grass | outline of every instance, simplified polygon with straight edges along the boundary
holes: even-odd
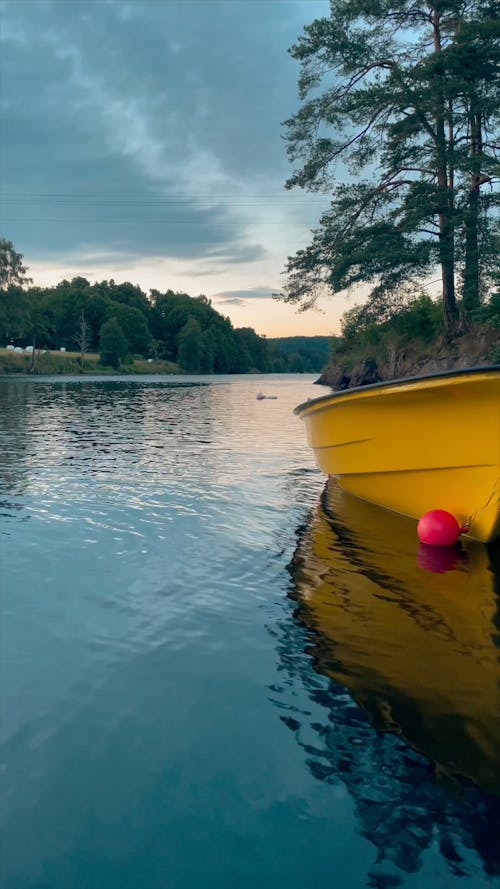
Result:
[[[132,359],[118,370],[108,366],[104,366],[99,363],[99,353],[85,353],[82,366],[79,352],[37,351],[35,357],[34,366],[32,370],[32,355],[28,353],[17,353],[0,347],[0,374],[23,374],[32,373],[38,375],[59,375],[112,374],[118,373],[130,375],[137,374],[176,374],[180,373],[179,367],[172,362],[157,360],[150,362],[146,359]]]

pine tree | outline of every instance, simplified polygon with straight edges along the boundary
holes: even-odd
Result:
[[[330,17],[314,21],[289,52],[302,65],[299,86],[302,108],[285,123],[289,159],[301,162],[286,184],[332,194],[331,208],[324,213],[310,245],[288,260],[288,281],[282,298],[308,309],[324,291],[338,292],[360,283],[370,283],[372,309],[390,313],[400,302],[420,292],[422,281],[437,264],[441,269],[444,322],[451,330],[459,318],[455,283],[458,271],[464,268],[464,303],[467,310],[478,302],[481,249],[480,219],[494,201],[481,198],[481,187],[493,183],[498,145],[490,131],[498,119],[499,100],[497,0],[486,6],[481,1],[465,4],[455,0],[332,0]]]

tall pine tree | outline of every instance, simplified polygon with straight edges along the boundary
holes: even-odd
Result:
[[[288,279],[283,298],[307,309],[325,289],[336,293],[357,283],[371,284],[370,308],[389,315],[396,303],[420,291],[421,283],[437,264],[441,269],[444,324],[451,330],[458,320],[456,281],[463,272],[463,308],[470,310],[479,302],[481,253],[487,249],[485,214],[494,204],[492,186],[498,171],[498,140],[493,134],[500,115],[498,38],[500,34],[497,0],[486,4],[480,0],[332,0],[330,17],[313,21],[289,52],[301,65],[299,88],[302,104],[298,112],[285,123],[290,161],[299,163],[286,185],[332,194],[331,206],[323,215],[310,245],[288,260]]]

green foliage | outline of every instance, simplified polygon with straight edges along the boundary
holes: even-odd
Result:
[[[24,340],[29,336],[31,319],[29,299],[25,291],[16,286],[11,286],[7,289],[0,292],[0,344],[14,343],[16,346],[20,340]]]
[[[487,324],[492,327],[500,328],[500,286],[497,290],[491,294],[490,298],[474,313],[474,320]],[[500,274],[498,280],[499,286],[500,284]]]
[[[104,323],[100,332],[100,357],[101,363],[118,369],[128,353],[128,344],[124,333],[117,319],[113,318]]]
[[[203,341],[200,323],[195,317],[189,316],[186,322],[178,334],[178,347],[177,358],[179,366],[188,373],[200,373],[203,351]]]
[[[71,281],[63,280],[55,288],[37,289],[30,291],[30,297],[33,309],[45,317],[46,331],[40,342],[45,348],[58,349],[63,346],[67,349],[73,348],[75,344],[75,339],[81,327],[81,316],[83,311],[89,326],[89,347],[95,349],[98,345],[98,330],[94,329],[94,319],[92,313],[88,309],[91,291],[91,286],[85,278],[77,277]]]
[[[439,305],[424,294],[396,313],[386,327],[410,341],[415,339],[425,343],[431,342],[442,329],[442,315]]]
[[[243,328],[239,328],[235,330],[237,353],[235,368],[235,372],[240,373],[244,373],[257,370],[263,372],[267,372],[269,365],[269,354],[266,340],[258,336],[252,328],[247,327]]]
[[[200,363],[200,372],[210,374],[214,372],[215,357],[216,349],[216,339],[211,329],[207,328],[202,334],[202,353]]]
[[[5,291],[12,287],[22,288],[26,284],[30,283],[31,279],[27,275],[27,270],[23,263],[23,256],[16,251],[12,242],[4,238],[0,238],[0,291]]]
[[[101,293],[109,298],[112,302],[121,304],[128,307],[136,310],[144,315],[148,314],[150,308],[150,304],[146,296],[139,287],[128,282],[117,284],[113,281],[108,282],[103,282],[101,286]]]
[[[422,293],[419,297],[404,302],[387,318],[380,319],[371,302],[354,306],[343,314],[341,321],[342,336],[333,338],[331,356],[333,361],[346,361],[352,365],[361,360],[385,360],[387,354],[400,346],[406,346],[412,343],[420,343],[422,347],[434,341],[443,330],[442,314],[439,304]]]
[[[129,353],[144,356],[148,356],[151,350],[152,340],[148,325],[147,317],[137,307],[124,304],[109,302],[107,314],[109,318],[115,318],[118,322],[124,334],[127,341]]]
[[[236,338],[230,321],[216,312],[205,297],[193,298],[185,294],[168,291],[162,294],[153,290],[150,328],[154,339],[162,345],[162,355],[169,360],[174,360],[183,365],[177,353],[182,340],[178,340],[180,332],[190,318],[196,320],[202,335],[203,346],[200,357],[196,359],[195,366],[210,368],[210,372],[226,373],[234,371],[237,359]]]
[[[275,372],[294,372],[311,373],[320,372],[328,361],[331,343],[331,338],[324,336],[307,337],[303,335],[283,338],[268,339],[267,342],[270,353],[269,365],[271,370]]]
[[[301,64],[299,90],[302,106],[285,124],[289,158],[296,166],[286,185],[333,195],[330,209],[322,215],[310,245],[288,260],[288,280],[283,299],[307,309],[325,292],[338,292],[361,283],[371,285],[371,307],[382,313],[393,314],[393,301],[403,287],[417,293],[430,270],[439,264],[442,270],[444,322],[452,328],[459,316],[454,283],[458,273],[463,277],[462,307],[466,312],[478,304],[482,278],[491,273],[487,259],[494,252],[495,226],[487,221],[499,200],[490,186],[498,175],[498,141],[494,134],[500,110],[500,20],[496,2],[486,3],[476,0],[466,5],[452,0],[330,0],[330,16],[312,22],[289,52]],[[337,168],[343,162],[354,182],[346,183],[346,174]]]

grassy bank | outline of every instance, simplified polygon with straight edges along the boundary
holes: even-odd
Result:
[[[4,374],[65,375],[106,374],[177,374],[181,372],[178,365],[167,361],[155,360],[150,362],[145,359],[132,359],[120,367],[119,371],[112,367],[100,365],[98,353],[85,353],[82,364],[79,352],[37,351],[34,357],[28,353],[16,353],[6,349],[0,349],[0,373]]]

